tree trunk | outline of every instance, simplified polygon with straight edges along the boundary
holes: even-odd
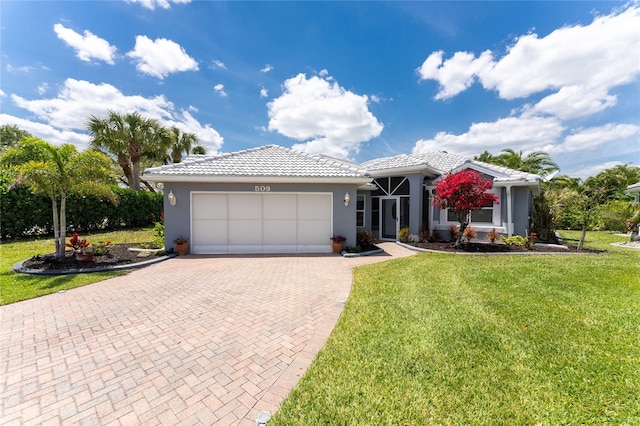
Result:
[[[56,259],[61,260],[58,257],[60,250],[60,237],[59,218],[58,214],[57,201],[54,195],[51,197],[52,203],[53,222],[54,228],[54,233],[55,253]],[[64,242],[63,245],[64,247]]]
[[[581,235],[577,249],[578,251],[582,251],[584,244],[585,239],[587,231],[587,225],[583,226]]]
[[[140,189],[140,165],[141,157],[140,155],[136,155],[131,157],[132,167],[132,180],[133,184],[132,189],[139,191]]]
[[[468,226],[468,222],[462,222],[460,228],[459,232],[454,245],[455,248],[459,248],[461,246],[461,242],[463,238],[464,232]]]
[[[126,155],[122,154],[118,154],[118,163],[122,169],[123,173],[127,180],[127,185],[132,189],[134,184],[133,179],[133,174],[130,166],[129,159]]]
[[[56,255],[56,259],[61,261],[64,260],[65,253],[66,233],[66,193],[62,190],[61,197],[60,207],[59,224],[60,234],[59,241],[60,241]]]

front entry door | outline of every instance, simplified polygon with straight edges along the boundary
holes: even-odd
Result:
[[[381,214],[381,220],[382,228],[381,239],[386,240],[396,240],[398,229],[398,220],[397,209],[398,201],[397,196],[393,198],[382,198],[381,201],[382,205],[380,210]]]
[[[398,232],[401,228],[409,226],[408,216],[409,208],[409,197],[400,196],[402,197],[381,197],[380,213],[381,233],[380,239],[385,240],[396,240]]]

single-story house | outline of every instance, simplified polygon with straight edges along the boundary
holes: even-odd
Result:
[[[627,186],[627,193],[630,195],[634,196],[634,201],[636,204],[640,203],[640,182]]]
[[[525,234],[530,227],[534,196],[540,193],[540,176],[475,161],[444,152],[403,155],[373,160],[359,164],[322,155],[303,154],[274,144],[241,151],[211,156],[191,156],[183,162],[144,170],[143,176],[146,180],[162,184],[165,196],[164,214],[166,247],[171,247],[173,239],[182,235],[189,239],[190,253],[320,253],[332,251],[330,236],[341,235],[347,238],[346,245],[355,245],[357,232],[364,229],[372,231],[377,239],[395,241],[401,228],[408,226],[412,235],[417,236],[425,229],[447,238],[450,226],[457,222],[447,210],[441,210],[431,204],[434,184],[443,174],[468,168],[475,170],[493,181],[493,192],[500,196],[501,203],[474,212],[471,223],[478,233],[488,232],[493,228],[504,235]]]

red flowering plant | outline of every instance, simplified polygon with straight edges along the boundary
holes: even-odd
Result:
[[[333,242],[338,243],[342,243],[346,241],[346,239],[344,236],[338,235],[337,236],[333,236],[330,238]]]
[[[460,224],[459,232],[454,246],[459,247],[465,230],[469,224],[470,216],[473,211],[484,207],[489,206],[493,203],[499,204],[499,198],[494,194],[486,192],[492,188],[492,183],[490,179],[485,179],[477,172],[469,169],[465,169],[455,173],[449,173],[436,183],[435,196],[432,203],[442,209],[448,209],[454,212]]]
[[[69,243],[65,243],[66,247],[68,247],[72,248],[74,252],[81,253],[85,253],[87,248],[89,245],[88,241],[85,239],[80,240],[79,234],[75,233],[74,233],[72,237],[70,238]]]

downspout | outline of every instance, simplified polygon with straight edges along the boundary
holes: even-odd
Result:
[[[513,233],[512,210],[511,187],[510,185],[506,186],[507,202],[507,229],[508,237],[512,237]]]

